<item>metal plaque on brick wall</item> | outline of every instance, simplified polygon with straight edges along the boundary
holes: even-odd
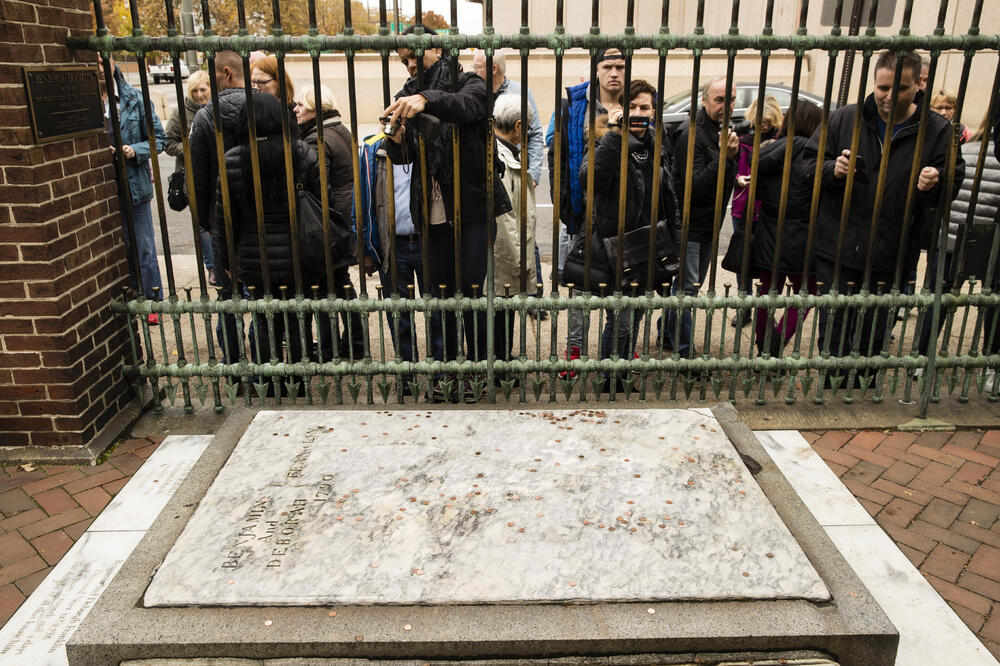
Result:
[[[81,65],[75,66],[23,67],[27,104],[36,143],[45,143],[105,130],[105,119],[97,69],[90,66]]]

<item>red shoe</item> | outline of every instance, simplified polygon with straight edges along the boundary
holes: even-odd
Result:
[[[565,352],[565,356],[567,360],[575,360],[581,358],[581,351],[579,347],[571,346]],[[576,371],[563,371],[559,373],[560,379],[575,379],[577,375]]]
[[[149,325],[155,326],[160,324],[159,314],[155,313],[149,313],[147,320]]]

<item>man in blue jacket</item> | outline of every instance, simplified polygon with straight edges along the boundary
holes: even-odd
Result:
[[[622,52],[613,48],[600,51],[597,56],[597,77],[599,88],[597,99],[593,99],[588,81],[566,88],[567,96],[562,102],[561,143],[560,200],[558,204],[558,218],[561,222],[558,255],[558,266],[561,273],[568,253],[579,233],[585,229],[584,184],[577,178],[587,149],[586,131],[589,124],[588,106],[593,100],[597,117],[622,108],[625,62]],[[580,358],[583,336],[583,313],[575,310],[569,312],[569,326],[566,356],[570,360]],[[554,193],[554,128],[556,119],[553,113],[546,136],[550,184],[550,188]]]
[[[125,158],[126,175],[131,201],[135,235],[135,251],[144,294],[147,299],[162,300],[162,285],[157,257],[150,202],[154,193],[150,170],[151,145],[147,132],[147,123],[142,98],[139,92],[126,82],[119,67],[109,58],[110,65],[113,69],[114,96],[119,116],[123,154]],[[122,224],[132,284],[136,284],[136,268],[133,264],[132,240],[123,215]],[[157,153],[164,151],[166,146],[166,134],[158,118],[153,111],[154,140]],[[108,132],[111,140],[111,153],[115,151],[115,143],[110,116],[109,91],[102,90]],[[113,159],[119,184],[119,204],[122,211],[126,209],[125,193],[121,185],[122,174],[118,172],[119,163],[116,155]],[[159,323],[158,314],[148,314],[148,323],[154,325]],[[99,59],[98,64],[102,83],[104,79],[103,60]]]

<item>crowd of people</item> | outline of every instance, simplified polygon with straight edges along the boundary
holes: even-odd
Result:
[[[275,57],[256,52],[246,61],[233,51],[216,52],[213,72],[197,71],[189,78],[183,103],[163,131],[155,117],[155,146],[176,158],[175,170],[184,170],[187,136],[194,213],[201,228],[201,253],[209,284],[218,286],[221,299],[275,296],[300,284],[311,297],[356,298],[348,267],[296,266],[289,183],[329,204],[331,216],[360,226],[363,271],[378,274],[388,297],[482,295],[485,291],[488,247],[493,249],[495,294],[534,293],[543,276],[535,235],[535,196],[546,152],[560,238],[554,261],[566,292],[697,294],[713,263],[713,241],[730,202],[734,232],[726,260],[738,277],[738,293],[780,293],[789,285],[797,294],[887,289],[899,275],[914,276],[921,250],[949,276],[971,198],[977,196],[976,218],[992,223],[1000,206],[999,164],[991,155],[976,193],[964,165],[977,162],[982,131],[952,127],[956,97],[943,89],[931,95],[929,116],[922,117],[925,73],[920,55],[883,53],[875,61],[873,89],[862,105],[847,105],[830,112],[823,155],[819,155],[823,110],[803,98],[786,113],[772,96],[753,101],[742,126],[728,123],[736,95],[722,75],[704,83],[694,124],[657,135],[657,89],[638,78],[625,87],[625,54],[614,47],[596,53],[596,89],[587,81],[571,86],[545,132],[532,93],[507,76],[504,54],[475,52],[470,73],[436,47],[417,54],[403,47],[397,52],[409,78],[379,119],[383,131],[355,143],[329,88],[310,82],[296,86]],[[365,358],[367,321],[346,311],[338,318],[319,313],[314,328],[310,317],[252,315],[245,342],[243,326],[232,314],[219,316],[216,331],[223,361],[318,360]],[[119,189],[131,195],[138,269],[146,298],[162,298],[150,215],[149,140],[140,96],[114,69],[128,185]],[[488,350],[486,311],[443,309],[425,314],[424,347],[435,361],[512,359],[515,311],[497,307],[493,350]],[[899,309],[881,307],[820,309],[818,331],[821,350],[835,356],[880,354]],[[808,313],[791,308],[775,319],[773,308],[737,309],[732,326],[754,325],[758,353],[780,356]],[[632,359],[643,320],[635,308],[608,308],[598,357]],[[685,358],[696,357],[692,312],[682,308],[656,321],[657,345]],[[387,318],[398,360],[418,362],[418,328],[410,312],[398,311]],[[579,359],[585,346],[583,312],[569,310],[564,358]],[[956,198],[947,244],[937,248],[935,216],[947,188]],[[468,378],[463,386],[431,385],[429,399],[478,399]],[[963,144],[955,159],[953,188],[944,187],[952,141]],[[933,327],[927,318],[919,335],[920,353],[926,353]],[[625,377],[606,372],[605,390],[616,391]],[[821,176],[817,210],[813,210],[818,160]],[[919,169],[911,192],[911,168],[918,150]],[[217,87],[217,102],[211,100],[210,74]],[[356,190],[354,158],[360,171]]]

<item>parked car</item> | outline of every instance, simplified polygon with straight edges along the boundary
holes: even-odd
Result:
[[[689,90],[677,94],[665,100],[663,109],[663,126],[667,136],[672,137],[683,122],[689,119],[691,94]],[[747,110],[753,100],[757,97],[759,90],[759,83],[736,83],[737,92],[731,124],[735,127],[744,122]],[[772,96],[778,101],[783,113],[787,110],[791,103],[792,89],[788,86],[777,84],[766,85],[765,93]],[[823,106],[823,98],[799,89],[799,100],[811,101],[819,106]],[[701,104],[701,94],[699,90],[697,103]]]
[[[148,73],[152,78],[154,83],[160,83],[161,81],[174,82],[174,74],[172,62],[166,61],[158,64],[153,64],[148,66]],[[185,62],[181,59],[180,66],[181,79],[186,79],[189,75],[189,68]]]

